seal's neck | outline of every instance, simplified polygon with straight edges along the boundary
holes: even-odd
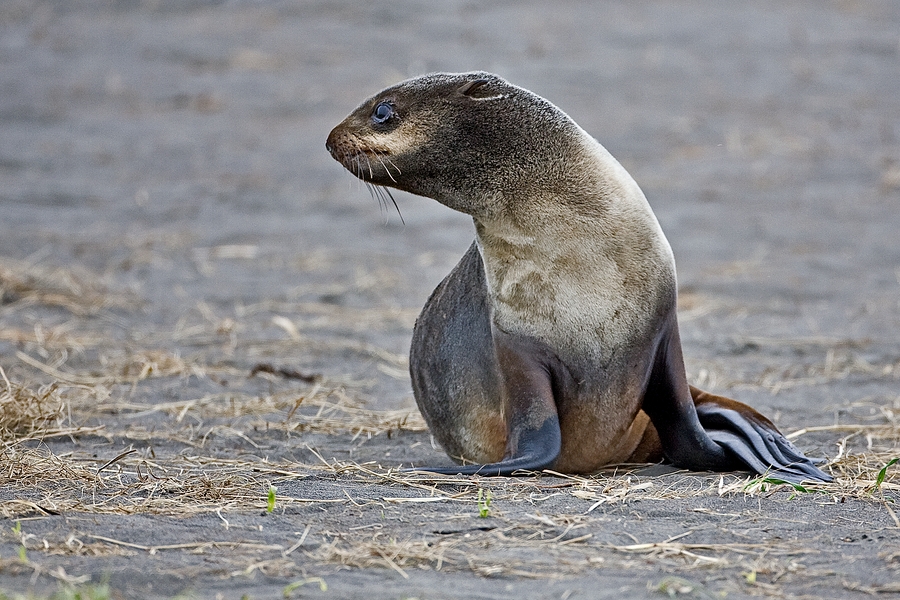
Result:
[[[656,219],[642,191],[628,172],[604,147],[582,130],[580,147],[563,162],[549,165],[533,178],[533,186],[519,188],[504,194],[502,198],[482,203],[492,209],[473,216],[480,242],[486,250],[528,246],[538,246],[552,252],[554,247],[573,243],[616,254],[640,253],[650,246],[668,245]]]
[[[551,330],[564,321],[573,321],[563,331],[595,329],[597,323],[652,309],[648,306],[638,307],[636,303],[654,304],[674,297],[674,260],[668,243],[642,192],[627,172],[595,141],[581,160],[570,165],[567,187],[543,191],[513,199],[515,210],[501,211],[487,217],[475,217],[477,239],[484,263],[496,324],[507,331],[534,332]]]

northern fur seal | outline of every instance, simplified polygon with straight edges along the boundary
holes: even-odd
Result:
[[[656,461],[664,457],[679,467],[697,470],[750,470],[792,481],[831,481],[786,439],[768,419],[744,404],[688,386],[676,318],[676,280],[673,253],[639,186],[601,145],[552,103],[489,72],[427,75],[399,83],[366,100],[328,135],[326,147],[335,159],[364,182],[426,196],[473,217],[477,237],[468,252],[432,294],[415,325],[409,366],[416,400],[433,434],[453,460],[475,464],[421,469],[448,474],[501,474],[548,468],[567,473],[589,473],[611,463]]]

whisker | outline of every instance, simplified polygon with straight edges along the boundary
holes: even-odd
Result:
[[[386,194],[395,208],[401,220],[401,222],[405,227],[405,221],[397,203],[389,189],[385,187],[380,187],[381,191]],[[386,200],[385,203],[386,206]]]
[[[358,190],[360,187],[360,182],[366,183],[363,177],[363,170],[364,168],[362,162],[362,155],[358,154],[356,157],[357,173],[356,171],[357,180],[356,184]]]
[[[397,167],[395,163],[388,158],[385,159],[397,170],[398,177],[400,175],[402,175],[402,171]]]
[[[402,171],[387,157],[382,155],[376,151],[368,152],[358,151],[346,167],[357,177],[357,183],[362,182],[366,187],[371,197],[377,201],[385,223],[388,223],[388,200],[392,204],[404,227],[406,223],[398,204],[388,188],[373,183],[364,179],[363,174],[366,168],[369,172],[369,178],[374,180],[374,173],[371,156],[375,157],[384,169],[391,181],[398,183],[388,164],[396,170],[398,177]]]
[[[390,168],[388,166],[385,162],[386,161],[396,170],[398,176],[402,174],[401,170],[386,156],[382,153],[376,152],[378,151],[373,151],[376,157],[384,168],[386,172],[390,178],[395,184],[397,181],[391,172]]]
[[[393,176],[385,163],[382,159],[377,153],[376,157],[383,167],[391,180],[395,183],[397,183],[396,179]]]
[[[355,177],[356,176],[357,189],[359,189],[359,182],[361,179],[361,160],[359,154],[356,154],[351,164],[353,168],[352,167],[351,171]]]
[[[387,222],[387,207],[378,187],[368,182],[365,182],[367,189],[374,200],[375,199],[378,203],[380,212],[383,218],[385,223]]]

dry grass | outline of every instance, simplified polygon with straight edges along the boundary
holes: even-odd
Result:
[[[900,451],[900,408],[873,401],[874,415],[855,424],[806,428],[790,437],[831,435],[838,443],[837,453],[826,466],[836,481],[797,489],[755,477],[680,474],[642,478],[630,464],[588,477],[551,473],[519,478],[446,477],[318,456],[312,464],[242,454],[224,459],[209,447],[213,436],[238,438],[244,448],[257,448],[256,431],[281,433],[294,445],[307,433],[361,437],[388,436],[397,431],[426,431],[422,417],[408,410],[378,411],[368,408],[357,381],[271,367],[245,368],[220,357],[237,355],[260,362],[308,348],[360,357],[391,377],[406,378],[407,357],[358,341],[357,332],[389,323],[408,325],[414,315],[408,311],[358,311],[327,305],[262,304],[242,308],[226,317],[198,304],[199,323],[183,320],[173,331],[135,337],[125,346],[113,344],[94,318],[109,308],[126,306],[93,278],[3,261],[0,266],[4,319],[26,306],[64,307],[77,318],[54,326],[0,325],[0,341],[16,343],[15,361],[0,373],[0,517],[23,520],[50,515],[156,515],[181,518],[215,514],[227,534],[231,521],[268,510],[267,491],[275,485],[279,512],[318,507],[368,514],[391,511],[426,524],[437,507],[445,519],[468,522],[479,513],[479,493],[490,492],[492,501],[483,530],[409,535],[409,531],[341,525],[305,533],[293,543],[268,543],[221,538],[151,545],[85,533],[54,540],[21,539],[22,546],[34,554],[96,557],[163,552],[206,553],[216,549],[229,577],[251,577],[256,573],[293,578],[310,564],[341,568],[385,568],[406,579],[413,570],[467,571],[483,576],[558,578],[602,567],[627,571],[651,559],[689,569],[738,570],[775,581],[791,573],[797,557],[812,551],[795,542],[711,543],[684,536],[619,543],[600,542],[591,534],[603,512],[645,502],[725,497],[757,497],[779,502],[808,491],[818,502],[838,504],[850,498],[881,506],[900,528],[891,499],[900,493],[900,465],[881,471]],[[819,362],[760,374],[753,384],[774,392],[795,385],[817,385],[853,375],[895,379],[900,371],[895,364],[871,364],[859,358],[853,346],[838,346]],[[137,393],[156,379],[185,380],[236,381],[230,388],[185,399],[165,400],[158,394]],[[250,376],[270,380],[270,393],[251,393],[242,388]],[[322,493],[295,483],[324,479],[340,482]],[[562,500],[574,510],[541,513],[542,503]],[[778,597],[783,588],[760,581],[754,590]],[[273,331],[254,339],[246,334],[262,324]],[[68,435],[72,445],[41,443]],[[69,367],[72,356],[82,357],[80,368]],[[316,336],[317,329],[348,333]],[[6,570],[26,568],[13,560]]]
[[[38,432],[56,429],[62,426],[66,419],[65,404],[61,397],[59,388],[53,384],[47,385],[35,390],[19,384],[13,384],[9,380],[1,366],[0,371],[5,387],[0,393],[0,439],[28,438]]]
[[[199,420],[232,417],[259,417],[246,422],[247,427],[291,433],[310,432],[332,434],[350,432],[356,435],[389,435],[398,430],[423,431],[427,428],[421,416],[408,410],[378,411],[364,408],[361,402],[341,387],[325,387],[318,383],[305,393],[287,392],[258,396],[235,392],[212,394],[188,400],[150,404],[124,401],[110,401],[93,407],[94,414],[120,414],[132,419],[159,413],[169,415],[177,425],[193,414]]]
[[[301,465],[286,463],[275,465],[263,461],[214,459],[202,456],[180,456],[159,460],[141,455],[132,449],[106,460],[97,459],[86,453],[55,454],[44,448],[22,448],[8,444],[0,455],[5,467],[0,477],[0,485],[18,489],[31,499],[17,498],[0,502],[0,514],[7,518],[19,518],[36,514],[82,513],[101,514],[155,514],[175,516],[186,516],[226,510],[253,510],[266,508],[266,491],[270,485],[293,479],[303,479],[307,470]],[[286,506],[307,500],[280,496],[279,505]]]
[[[174,429],[190,414],[208,421],[218,418],[250,417],[244,428],[249,431],[255,423],[288,434],[307,432],[331,434],[386,435],[398,430],[425,431],[421,416],[404,411],[374,411],[366,408],[343,388],[328,388],[317,382],[304,393],[289,392],[260,396],[230,393],[172,402],[140,403],[114,398],[107,388],[57,382],[34,388],[10,381],[2,370],[4,390],[0,391],[0,435],[4,441],[0,484],[36,489],[48,481],[57,484],[41,501],[41,507],[54,511],[175,513],[258,507],[265,501],[260,491],[272,481],[303,477],[302,473],[327,472],[367,483],[383,483],[423,491],[438,497],[449,497],[448,486],[456,497],[474,503],[477,487],[489,485],[497,499],[516,501],[542,491],[531,479],[503,479],[500,487],[493,478],[457,478],[396,471],[367,464],[321,460],[320,464],[262,463],[252,460],[225,461],[201,455],[208,435],[227,431],[225,425],[213,425],[190,440],[199,455],[160,459],[128,453],[110,466],[74,453],[59,456],[27,442],[63,435],[100,434],[110,439],[140,439],[139,429],[129,428],[127,435],[104,428],[79,427],[80,423],[115,413],[121,419],[138,419],[156,413],[168,416],[173,431],[155,433],[156,439],[179,439]],[[878,475],[888,461],[900,454],[900,427],[891,423],[879,425],[864,424],[806,428],[792,435],[793,439],[812,432],[832,431],[840,437],[839,452],[826,467],[836,476],[836,482],[809,487],[834,497],[875,498],[873,494],[900,491],[897,469],[888,469],[881,484]],[[731,476],[634,478],[626,468],[590,477],[563,475],[553,485],[554,494],[566,493],[591,503],[588,513],[602,505],[635,500],[679,498],[713,495],[769,493],[772,487],[757,480]],[[179,376],[187,370],[181,361],[134,363],[138,376],[160,372]],[[35,511],[33,503],[16,501],[3,504],[3,515],[11,516]],[[102,501],[84,501],[83,489],[101,493]],[[250,435],[234,429],[229,431],[253,445]],[[854,444],[864,446],[863,451],[850,452]]]
[[[112,308],[128,308],[136,305],[136,299],[130,294],[110,291],[101,278],[86,270],[78,267],[63,268],[46,266],[26,261],[20,261],[0,257],[0,304],[4,305],[4,311],[35,305],[63,308],[75,315],[82,316],[94,315]]]
[[[807,365],[791,365],[787,367],[769,367],[750,384],[766,388],[775,394],[781,390],[793,387],[821,385],[848,378],[854,375],[895,380],[900,379],[900,361],[890,362],[879,364],[871,362],[861,357],[857,350],[831,347],[825,350],[823,361]]]
[[[398,539],[379,534],[372,536],[349,536],[345,534],[334,534],[333,539],[309,555],[317,561],[334,563],[353,568],[369,568],[376,567],[392,569],[405,579],[409,579],[408,570],[468,571],[484,577],[501,576],[536,578],[553,578],[574,575],[589,568],[589,561],[579,553],[567,556],[554,551],[565,547],[557,544],[532,540],[514,539],[504,536],[502,529],[487,533],[477,540],[448,536],[443,539],[432,540],[416,539]],[[502,550],[514,548],[519,554],[519,559],[514,559]]]
[[[702,388],[763,389],[774,395],[791,388],[821,386],[855,377],[864,377],[868,380],[881,380],[893,382],[900,379],[900,361],[890,361],[874,362],[863,357],[864,342],[826,338],[793,339],[777,340],[758,338],[746,338],[741,341],[763,348],[791,349],[799,356],[809,357],[803,360],[786,361],[782,358],[771,359],[772,364],[755,373],[729,373],[727,369],[713,361],[707,362],[693,373],[689,373],[689,380],[695,385]]]
[[[344,539],[350,536],[337,534],[331,542],[320,547],[313,555],[315,559],[324,562],[334,562],[348,567],[359,568],[386,567],[394,570],[404,578],[409,578],[405,570],[411,568],[440,570],[446,566],[451,568],[466,564],[473,558],[461,544],[455,540],[432,542],[421,540],[402,540],[390,539],[377,535],[373,538],[355,539]]]
[[[752,569],[762,577],[780,578],[806,550],[795,543],[695,543],[679,538],[629,544],[596,544],[585,530],[599,506],[714,496],[770,496],[774,501],[794,491],[786,486],[774,486],[729,474],[718,477],[677,474],[650,478],[630,476],[628,469],[591,476],[538,476],[522,478],[450,477],[386,469],[376,465],[321,459],[317,465],[252,458],[220,459],[198,452],[157,459],[133,448],[102,461],[85,453],[54,454],[46,448],[7,443],[0,457],[0,487],[18,490],[16,498],[0,502],[0,515],[9,520],[52,514],[144,514],[186,517],[202,514],[217,514],[226,530],[232,515],[267,510],[266,490],[273,484],[282,490],[288,482],[329,475],[340,481],[347,492],[309,498],[278,492],[278,510],[315,506],[375,511],[394,506],[411,519],[420,511],[438,503],[470,519],[478,513],[478,490],[491,490],[489,530],[474,536],[399,536],[375,530],[347,528],[317,533],[318,545],[289,557],[289,545],[247,545],[225,540],[149,545],[98,537],[53,543],[47,548],[26,541],[25,547],[47,553],[78,553],[94,556],[133,552],[225,550],[234,566],[229,576],[242,577],[257,571],[274,576],[293,576],[305,563],[328,564],[349,568],[386,568],[406,578],[411,570],[469,571],[482,576],[553,577],[569,576],[599,567],[632,569],[634,558],[658,560],[693,569]],[[824,502],[837,503],[847,496],[877,503],[892,511],[883,494],[900,491],[900,477],[890,468],[879,487],[876,478],[891,454],[873,451],[841,457],[829,467],[837,477],[835,483],[809,486]],[[571,497],[582,509],[578,514],[540,513],[539,504],[556,496]],[[383,495],[376,499],[356,497],[359,492],[379,485]],[[860,428],[856,435],[879,435],[889,432]],[[367,426],[375,429],[380,421],[372,420]]]

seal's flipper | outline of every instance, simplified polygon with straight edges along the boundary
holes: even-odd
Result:
[[[500,462],[481,465],[470,465],[446,467],[414,467],[403,471],[424,471],[452,475],[469,475],[498,476],[514,475],[518,472],[540,471],[551,466],[558,456],[561,446],[561,434],[557,416],[548,417],[538,428],[529,428],[523,427],[517,432],[518,442],[515,454],[505,457]]]
[[[831,477],[819,469],[787,440],[769,420],[745,404],[720,396],[716,396],[688,386],[685,377],[677,324],[674,317],[661,339],[642,408],[650,417],[659,434],[664,455],[677,466],[697,470],[750,470],[794,483],[805,481],[831,482]]]
[[[700,423],[712,439],[757,473],[770,473],[776,478],[795,483],[805,481],[832,482],[832,477],[820,470],[788,440],[778,430],[769,420],[748,406],[733,400],[704,392],[691,386],[690,391],[694,400]]]
[[[503,406],[501,412],[508,428],[503,460],[486,464],[451,467],[424,467],[412,469],[447,474],[511,475],[518,471],[539,471],[553,465],[560,453],[562,444],[561,430],[554,397],[554,385],[560,386],[568,384],[564,368],[544,344],[527,337],[508,334],[494,327],[493,336],[497,362],[502,374]]]
[[[503,417],[503,386],[493,337],[488,296],[482,258],[474,242],[455,268],[432,293],[415,324],[410,352],[410,370],[412,386],[417,404],[434,438],[450,457],[463,457],[470,462],[487,463],[498,461],[504,456],[508,426]]]

